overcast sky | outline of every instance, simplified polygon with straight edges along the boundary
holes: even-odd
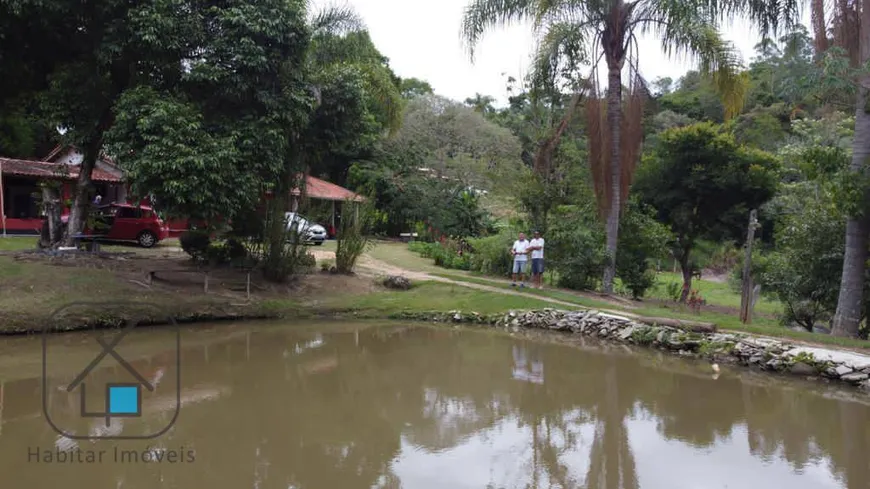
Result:
[[[526,72],[535,43],[530,27],[521,25],[495,29],[487,33],[477,49],[473,65],[459,40],[460,25],[464,9],[470,0],[342,0],[336,1],[318,0],[315,5],[336,4],[349,4],[362,16],[378,49],[390,59],[390,64],[395,73],[404,78],[415,77],[428,81],[437,93],[459,101],[478,93],[495,97],[502,103],[506,100],[505,86],[507,75],[520,79]],[[649,82],[658,77],[668,76],[676,80],[694,66],[690,60],[669,59],[661,53],[661,44],[654,38],[640,40],[640,71]],[[758,33],[749,29],[745,22],[738,22],[723,27],[723,31],[741,52],[748,63],[759,37]]]

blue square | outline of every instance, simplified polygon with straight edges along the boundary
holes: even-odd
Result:
[[[140,386],[120,385],[108,385],[108,391],[109,407],[108,414],[113,415],[136,415],[140,414],[139,405]]]

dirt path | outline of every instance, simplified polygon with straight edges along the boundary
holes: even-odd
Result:
[[[400,275],[412,280],[429,280],[468,288],[472,289],[528,298],[532,298],[557,305],[575,308],[582,307],[578,304],[549,297],[524,293],[518,290],[480,284],[451,279],[422,272],[409,270],[394,266],[365,254],[360,260],[358,271],[360,275],[372,277],[388,275]],[[335,252],[315,250],[312,253],[318,261],[323,260],[334,260]],[[599,309],[599,311],[631,318],[637,318],[637,315],[618,310]],[[494,283],[502,282],[495,279],[485,279]],[[504,287],[508,287],[508,282],[503,280]]]

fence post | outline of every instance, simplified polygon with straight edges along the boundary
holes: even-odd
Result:
[[[751,273],[752,246],[754,239],[754,235],[757,224],[757,212],[754,208],[750,213],[747,235],[747,240],[745,246],[745,253],[742,278],[742,287],[740,317],[741,322],[745,324],[751,323],[751,316],[753,301],[753,287]]]

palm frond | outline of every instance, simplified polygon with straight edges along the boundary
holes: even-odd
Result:
[[[539,0],[473,0],[465,9],[463,16],[460,37],[469,54],[472,61],[474,60],[474,50],[487,29],[509,25],[513,23],[535,18],[538,14]]]
[[[388,70],[381,65],[366,63],[358,66],[366,81],[366,90],[377,112],[383,115],[385,124],[392,136],[401,128],[403,118],[404,102],[400,90],[395,84]]]
[[[704,8],[711,13],[712,19],[729,20],[739,17],[747,18],[752,24],[760,30],[762,36],[766,38],[783,30],[790,30],[801,21],[801,12],[808,0],[703,0]]]
[[[315,34],[326,34],[341,35],[350,32],[361,31],[366,29],[364,21],[354,8],[348,5],[337,5],[326,6],[312,15],[309,23],[312,30]]]
[[[549,25],[540,37],[536,46],[531,69],[530,77],[535,85],[547,84],[546,82],[566,73],[560,73],[560,65],[566,68],[561,71],[575,70],[584,64],[588,63],[587,43],[588,35],[582,27],[571,23],[560,22]]]
[[[694,13],[679,12],[671,18],[667,18],[660,22],[641,22],[642,30],[655,30],[661,39],[663,51],[669,56],[683,56],[692,58],[699,63],[699,71],[712,76],[725,108],[726,118],[730,118],[738,114],[743,109],[749,81],[743,70],[742,56],[732,43],[724,39],[714,24],[707,20],[703,14],[698,12]]]

